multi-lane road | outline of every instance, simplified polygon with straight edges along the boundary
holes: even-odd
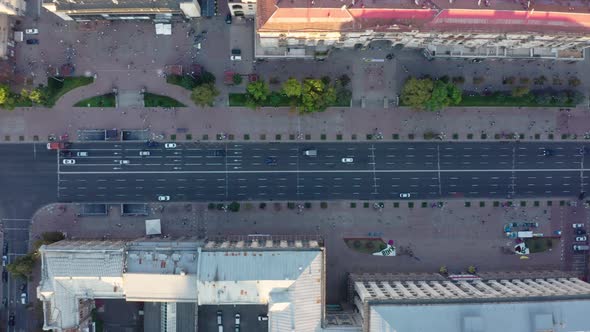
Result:
[[[177,143],[175,148],[167,148],[162,143],[150,148],[144,143],[76,143],[70,148],[71,156],[56,155],[54,161],[58,177],[57,200],[67,202],[113,202],[154,201],[161,195],[170,196],[172,201],[258,200],[401,199],[399,195],[409,193],[410,199],[483,198],[552,197],[576,197],[587,189],[589,158],[583,152],[583,143],[556,143],[480,142],[476,143],[440,142],[382,142],[302,143]],[[316,149],[317,156],[311,157],[303,155],[306,149]],[[64,159],[74,159],[76,164],[64,164]],[[343,158],[351,158],[353,162],[343,162]],[[149,155],[139,155],[147,150]]]

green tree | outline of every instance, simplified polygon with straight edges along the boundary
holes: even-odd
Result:
[[[191,98],[195,103],[195,104],[203,107],[208,106],[213,106],[215,99],[219,94],[219,92],[216,88],[211,82],[207,84],[203,84],[198,86],[194,88],[191,94]]]
[[[475,274],[477,272],[477,268],[474,266],[472,265],[468,267],[468,273],[471,274]]]
[[[343,85],[341,86],[345,87],[349,84],[351,80],[349,76],[345,74],[342,74],[338,79],[338,81]]]
[[[302,92],[302,86],[300,82],[296,79],[294,78],[290,78],[284,82],[282,86],[282,92],[289,97],[294,98],[298,98],[301,96]]]
[[[34,103],[39,104],[44,104],[47,99],[47,94],[45,89],[39,88],[37,88],[33,90],[28,94],[28,98]]]
[[[240,205],[239,203],[234,201],[228,205],[228,210],[232,212],[238,212],[240,209]]]
[[[9,85],[0,85],[0,105],[6,105],[10,98],[10,90],[8,86]]]
[[[416,109],[423,109],[428,101],[429,101],[432,95],[434,84],[432,80],[428,78],[422,79],[417,79],[412,77],[405,82],[402,90],[400,100],[401,98],[402,103]]]
[[[270,90],[268,84],[263,80],[257,80],[259,81],[252,82],[248,84],[246,89],[248,94],[248,98],[250,102],[250,106],[262,106],[269,96],[270,94]]]
[[[331,86],[326,86],[322,80],[316,79],[305,79],[303,82],[303,88],[301,100],[301,111],[307,113],[323,111],[329,106],[334,104],[337,98],[335,89]]]
[[[512,91],[512,96],[515,97],[522,97],[528,94],[530,90],[529,89],[527,86],[517,86],[519,87],[515,87]]]
[[[196,85],[209,84],[213,84],[217,81],[216,80],[215,76],[211,73],[207,71],[203,71],[200,76],[198,76],[195,82]]]
[[[445,83],[439,80],[434,82],[434,85],[431,96],[428,101],[424,104],[425,108],[431,111],[442,109],[451,105],[455,105],[461,102],[462,97],[462,93],[460,89],[453,84],[449,83]]]
[[[553,100],[552,94],[544,92],[535,96],[535,102],[542,105],[546,105],[550,104]]]
[[[242,83],[243,79],[241,75],[237,73],[235,73],[232,78],[234,85],[240,85]]]
[[[25,255],[18,257],[11,263],[7,265],[7,269],[13,276],[22,278],[27,279],[31,275],[33,268],[35,264],[35,258],[33,252]]]

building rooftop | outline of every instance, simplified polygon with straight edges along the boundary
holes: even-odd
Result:
[[[70,13],[91,13],[118,12],[122,13],[127,12],[142,12],[149,13],[153,12],[164,13],[168,13],[180,11],[180,3],[185,2],[182,0],[86,0],[82,1],[60,0],[44,0],[43,4],[53,4],[58,11],[62,11]]]
[[[590,32],[590,3],[581,1],[563,2],[556,0],[532,1],[498,0],[418,0],[414,1],[406,0],[364,1],[352,0],[294,0],[290,1],[260,0],[257,7],[257,16],[258,30],[262,32],[279,31],[361,31],[365,30],[400,31],[418,30],[423,31],[491,31],[495,32],[586,33]]]

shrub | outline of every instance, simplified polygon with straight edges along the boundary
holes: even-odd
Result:
[[[326,209],[328,205],[327,202],[321,202],[320,206],[322,209]]]
[[[529,84],[530,80],[528,77],[520,77],[519,80],[520,84],[526,85]]]
[[[235,85],[240,85],[242,83],[243,79],[241,75],[237,73],[235,73],[232,78],[234,86]]]
[[[349,76],[345,74],[342,74],[338,79],[340,83],[343,87],[345,87],[349,84],[351,80]]]
[[[218,203],[216,206],[217,210],[221,210],[220,211],[224,209],[224,204],[222,203]]]
[[[572,87],[576,87],[581,84],[581,80],[576,77],[570,77],[568,80],[568,85]]]
[[[259,205],[259,209],[264,209],[266,208],[266,204],[265,202],[261,202]]]
[[[353,247],[356,248],[360,248],[361,246],[361,242],[359,240],[355,240],[353,243]]]
[[[239,203],[234,201],[235,202],[230,203],[228,207],[228,210],[232,212],[238,212],[240,209],[240,205]]]
[[[289,209],[294,209],[295,207],[295,203],[291,202],[289,202],[288,201],[287,206]]]

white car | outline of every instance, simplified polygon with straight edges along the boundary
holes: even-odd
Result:
[[[241,317],[239,313],[236,313],[235,316],[235,325],[238,326],[240,325],[240,317]]]
[[[170,200],[170,196],[166,195],[159,195],[158,197],[158,201],[168,201]]]
[[[128,160],[119,160],[119,163],[122,165],[126,165],[130,164],[130,161]]]
[[[21,292],[21,302],[23,305],[27,303],[27,294],[23,292],[22,294]]]
[[[32,28],[30,29],[26,29],[25,32],[26,34],[35,35],[39,33],[37,32],[39,32],[37,28]]]
[[[583,242],[587,241],[587,236],[579,236],[575,238],[575,241],[578,242]]]
[[[409,193],[400,193],[400,198],[410,198],[411,196],[411,194]]]
[[[268,316],[266,315],[259,315],[258,317],[258,321],[268,321]]]
[[[175,143],[165,143],[164,147],[168,149],[172,149],[177,147],[177,144]]]
[[[68,165],[72,165],[76,163],[77,162],[73,159],[63,159],[63,164]]]
[[[75,154],[79,157],[86,157],[88,156],[88,152],[84,151],[80,151]]]
[[[240,61],[242,60],[241,55],[231,55],[230,58],[231,61]]]
[[[584,226],[584,224],[579,223],[577,224],[572,224],[572,227],[575,229],[579,228],[583,228]]]
[[[353,163],[353,161],[354,161],[352,157],[346,157],[341,159],[342,163]]]
[[[151,155],[150,151],[140,151],[139,154],[139,156],[149,156]]]

